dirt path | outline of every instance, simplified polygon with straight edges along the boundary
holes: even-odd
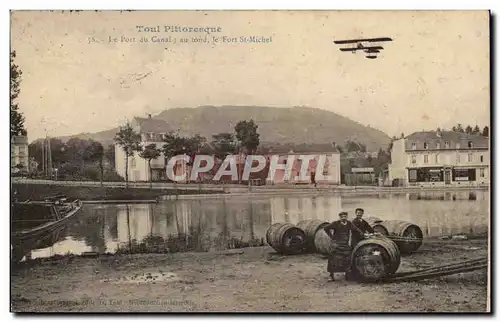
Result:
[[[57,260],[29,263],[12,270],[12,309],[17,312],[54,311],[120,312],[133,311],[195,311],[240,312],[244,311],[347,312],[485,312],[487,308],[487,274],[486,270],[421,281],[390,284],[362,284],[344,281],[340,274],[337,282],[327,282],[326,261],[321,255],[280,256],[267,246],[216,253],[187,253],[102,256],[95,258],[68,257]],[[470,241],[427,241],[418,252],[403,258],[399,272],[487,256],[487,240]]]

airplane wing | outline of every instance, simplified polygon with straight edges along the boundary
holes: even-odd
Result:
[[[364,42],[377,42],[392,41],[392,38],[386,37],[380,37],[378,38],[371,38],[361,39],[343,40],[337,40],[333,42],[336,44],[350,44]]]

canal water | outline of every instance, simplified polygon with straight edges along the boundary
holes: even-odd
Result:
[[[215,199],[167,201],[156,204],[110,205],[85,205],[81,213],[62,230],[49,236],[42,249],[31,249],[31,258],[36,258],[70,254],[79,255],[86,252],[109,253],[160,253],[194,251],[201,252],[265,245],[265,236],[267,228],[272,224],[278,222],[289,222],[293,224],[305,219],[318,219],[331,222],[337,220],[339,211],[347,211],[352,220],[355,208],[360,207],[365,209],[365,217],[374,216],[384,219],[393,219],[409,221],[420,226],[426,238],[463,233],[472,236],[484,236],[488,233],[489,213],[489,191],[461,191],[456,192],[385,193],[345,195],[291,196],[232,196]]]

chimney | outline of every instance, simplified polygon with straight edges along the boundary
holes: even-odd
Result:
[[[436,136],[439,138],[441,138],[442,134],[441,131],[442,130],[438,128],[436,132]]]

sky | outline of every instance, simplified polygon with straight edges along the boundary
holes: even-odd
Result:
[[[207,105],[253,105],[283,107],[306,106],[328,110],[383,131],[390,136],[438,128],[449,128],[458,123],[484,126],[490,123],[489,13],[485,11],[280,11],[147,11],[125,12],[113,11],[59,12],[16,11],[11,14],[11,49],[17,52],[16,63],[23,71],[19,107],[25,118],[30,141],[46,135],[57,136],[105,130],[121,125],[135,116],[155,115],[166,109]],[[391,37],[394,41],[382,44],[385,48],[378,59],[366,59],[364,54],[341,52],[332,40],[374,37]],[[245,36],[271,37],[271,43],[230,43],[221,41],[224,36],[230,38]],[[165,26],[221,28],[219,32],[167,32]],[[160,32],[139,32],[136,26],[160,27]],[[176,43],[152,42],[153,38],[176,38]],[[192,36],[207,37],[208,43],[193,43]],[[135,38],[135,42],[122,42],[120,37]],[[187,38],[189,43],[180,43],[181,38]],[[148,39],[148,43],[140,42],[141,37]],[[213,43],[213,37],[218,37],[219,43]],[[117,43],[108,41],[117,37]]]

